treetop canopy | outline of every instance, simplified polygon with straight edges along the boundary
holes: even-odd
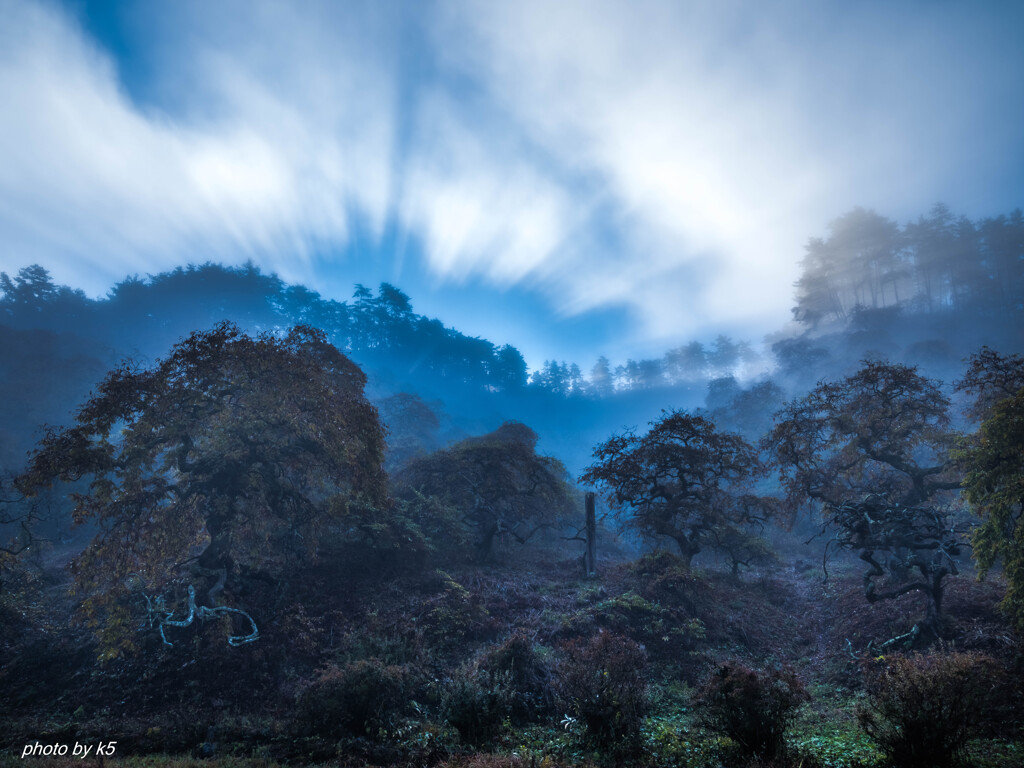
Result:
[[[57,481],[86,482],[72,493],[75,521],[94,520],[100,531],[76,564],[80,584],[90,589],[114,590],[134,572],[158,588],[176,579],[187,561],[231,573],[241,568],[278,573],[294,558],[315,556],[322,533],[332,522],[341,526],[352,499],[378,505],[386,502],[382,431],[375,410],[362,394],[366,379],[359,368],[326,341],[322,331],[300,326],[283,335],[263,334],[252,338],[230,323],[221,323],[210,331],[193,333],[150,369],[127,362],[108,374],[77,414],[74,426],[48,430],[17,485],[28,494]]]

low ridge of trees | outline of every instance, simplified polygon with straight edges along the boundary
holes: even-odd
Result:
[[[250,264],[232,268],[206,263],[142,278],[132,275],[114,287],[106,298],[92,301],[79,290],[55,285],[45,268],[32,264],[11,276],[0,272],[0,323],[17,329],[43,328],[99,338],[102,345],[130,353],[156,338],[161,352],[184,334],[227,318],[249,329],[285,328],[301,324],[323,329],[329,341],[355,360],[396,383],[393,392],[432,381],[489,392],[518,393],[528,389],[560,397],[582,395],[593,398],[691,385],[729,376],[749,378],[767,366],[750,345],[721,334],[708,343],[695,340],[650,359],[629,359],[618,365],[600,357],[591,368],[564,361],[548,361],[531,373],[517,348],[467,336],[415,312],[410,297],[393,284],[381,283],[376,290],[358,284],[350,302],[327,299],[302,286],[290,286]],[[986,339],[949,338],[936,318],[947,318],[949,328],[978,327],[999,335],[1019,321],[1024,299],[1024,215],[1020,210],[971,222],[941,205],[904,227],[872,211],[856,208],[830,223],[828,237],[809,240],[796,287],[794,314],[809,335],[776,341],[772,348],[780,371],[813,381],[847,359],[857,361],[867,350],[885,346],[896,315],[918,321],[919,337],[902,340],[914,361],[951,364]],[[828,327],[841,329],[833,343],[818,343],[813,336]]]

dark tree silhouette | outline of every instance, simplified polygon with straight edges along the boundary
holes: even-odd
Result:
[[[397,476],[397,484],[406,491],[440,499],[445,505],[461,510],[463,522],[475,535],[478,558],[483,561],[491,556],[496,539],[507,535],[523,544],[540,530],[565,519],[576,511],[578,502],[567,481],[565,468],[559,460],[536,454],[537,435],[528,427],[518,422],[507,422],[492,433],[464,440],[447,449],[412,461]]]
[[[0,477],[0,593],[4,592],[4,575],[16,566],[17,559],[37,543],[36,526],[40,523],[41,512],[40,507],[34,500],[25,498],[13,485],[11,476]]]
[[[54,284],[48,271],[39,264],[20,269],[13,279],[0,271],[0,322],[20,328],[46,328],[55,329],[66,323],[73,328],[85,322],[93,306],[82,291]]]
[[[494,358],[491,368],[491,377],[497,387],[503,390],[512,392],[522,390],[527,384],[527,364],[519,350],[513,346],[505,344],[494,351]]]
[[[363,396],[364,374],[325,340],[321,332],[298,326],[286,336],[249,337],[227,322],[208,332],[192,334],[152,369],[140,369],[128,363],[110,373],[79,411],[74,426],[48,432],[16,485],[28,495],[57,481],[88,480],[87,490],[73,494],[75,520],[92,520],[100,532],[75,563],[76,582],[86,596],[85,611],[106,618],[105,644],[111,653],[131,645],[125,607],[118,599],[137,581],[156,594],[180,590],[194,579],[219,576],[210,597],[244,573],[263,572],[283,583],[298,563],[315,558],[326,535],[352,525],[350,514],[356,502],[378,508],[386,502],[382,432],[375,410]]]
[[[738,435],[718,432],[710,420],[681,411],[671,411],[652,424],[649,432],[641,437],[632,432],[614,436],[594,449],[594,462],[579,479],[581,483],[601,487],[611,506],[625,516],[626,523],[647,537],[666,537],[676,542],[687,568],[696,554],[725,540],[730,531],[763,522],[775,511],[773,500],[753,494],[751,483],[765,472],[754,448]]]
[[[983,420],[977,434],[964,441],[958,455],[965,473],[964,486],[969,503],[983,521],[973,532],[972,543],[980,574],[984,575],[1000,560],[1009,587],[1001,605],[1018,629],[1024,629],[1024,358],[1018,355],[1003,356],[986,347],[972,357],[966,376],[957,387],[976,396],[972,412]]]
[[[960,553],[961,540],[944,504],[944,492],[960,488],[947,453],[952,440],[947,413],[949,402],[934,382],[919,375],[913,367],[879,362],[866,362],[860,371],[839,382],[819,384],[812,392],[789,403],[778,415],[778,423],[762,443],[778,465],[791,507],[816,501],[835,532],[835,544],[857,552],[869,568],[864,578],[865,595],[871,603],[919,590],[927,599],[926,617],[919,629],[929,639],[938,633],[945,577],[959,572],[954,558]],[[888,574],[897,584],[880,591],[875,580]]]
[[[975,398],[969,412],[974,418],[983,419],[987,417],[998,403],[1017,394],[1024,385],[1024,357],[1016,354],[1004,355],[986,346],[970,357],[969,364],[964,376],[956,385],[956,389]]]
[[[780,370],[783,374],[801,381],[815,382],[821,377],[816,374],[832,359],[829,350],[804,337],[782,339],[772,344],[772,352]]]
[[[962,456],[967,474],[964,483],[968,500],[984,521],[974,532],[972,543],[980,574],[984,575],[1001,559],[1008,588],[1002,606],[1018,629],[1024,629],[1024,387],[1015,394],[1001,401],[993,407],[991,414],[983,423],[973,444]]]

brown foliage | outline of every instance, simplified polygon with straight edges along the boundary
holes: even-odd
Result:
[[[496,539],[507,536],[523,544],[540,530],[555,523],[577,510],[577,500],[566,480],[566,469],[557,459],[536,454],[537,437],[531,428],[517,422],[507,422],[496,430],[483,436],[466,439],[449,448],[412,460],[396,477],[399,492],[405,499],[417,495],[436,498],[443,505],[462,511],[462,521],[475,537],[478,559],[485,560],[491,555]]]
[[[975,398],[969,412],[972,416],[980,420],[988,416],[996,404],[1017,394],[1024,386],[1024,357],[1016,354],[1004,355],[984,345],[978,353],[971,355],[968,367],[962,379],[956,383],[956,389]]]
[[[224,322],[210,331],[193,333],[152,369],[140,369],[128,363],[109,374],[78,412],[74,427],[48,431],[17,484],[29,495],[57,481],[87,480],[87,491],[72,494],[76,521],[92,520],[100,532],[75,563],[75,575],[91,619],[104,625],[108,653],[124,649],[129,625],[123,598],[135,587],[157,596],[178,589],[197,576],[209,581],[210,599],[225,583],[214,584],[219,571],[230,580],[244,572],[266,573],[279,580],[298,564],[317,556],[321,544],[333,531],[374,528],[367,516],[387,503],[383,462],[383,436],[376,412],[362,394],[366,379],[361,370],[326,341],[322,332],[299,326],[283,337],[268,334],[253,338]]]
[[[991,657],[976,653],[954,653],[887,658],[869,662],[866,671],[869,702],[857,713],[860,724],[896,768],[916,768],[920,766],[950,768],[960,762],[968,740],[980,734],[990,710],[994,685],[994,663]]]
[[[944,493],[959,488],[959,479],[947,454],[952,441],[947,411],[949,402],[936,383],[919,375],[914,367],[867,360],[859,371],[839,382],[821,382],[811,393],[788,404],[779,415],[778,423],[762,443],[778,466],[791,508],[817,502],[835,533],[834,543],[855,552],[870,567],[864,577],[864,591],[869,602],[895,598],[913,590],[923,592],[929,600],[922,636],[931,639],[938,634],[944,577],[958,573],[954,557],[960,553],[961,540],[956,524],[945,506]],[[878,579],[889,575],[891,588],[878,590]]]
[[[583,725],[588,739],[602,749],[628,751],[635,747],[648,705],[646,684],[643,673],[646,660],[643,649],[632,641],[602,630],[598,635],[585,642],[581,640],[571,642],[564,648],[565,657],[559,669],[560,679],[560,694],[570,711]]]
[[[785,752],[785,732],[795,717],[797,708],[809,698],[804,686],[791,669],[757,671],[737,662],[726,662],[714,670],[699,693],[696,702],[702,723],[710,730],[729,737],[736,745],[740,756],[748,760],[752,758],[769,764],[783,757]]]
[[[1004,357],[986,347],[972,358],[968,373],[957,387],[977,395],[972,415],[984,419],[977,433],[963,442],[957,455],[965,474],[963,485],[972,508],[983,520],[972,533],[972,544],[980,575],[984,576],[1000,560],[1008,588],[1001,606],[1019,630],[1024,630],[1024,519],[1024,359],[1019,355]]]

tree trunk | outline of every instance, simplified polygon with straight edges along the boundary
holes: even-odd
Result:
[[[586,576],[591,576],[596,575],[596,540],[597,532],[596,527],[595,492],[587,492],[585,499],[586,523],[586,547],[584,563],[584,568]]]
[[[209,571],[218,571],[222,569],[230,570],[233,563],[230,555],[231,533],[225,526],[215,520],[208,520],[206,525],[211,541],[197,559],[197,565]]]
[[[489,560],[493,550],[493,543],[499,529],[498,523],[491,522],[485,527],[482,533],[481,538],[477,545],[477,554],[479,563],[484,563]]]
[[[923,630],[930,635],[928,642],[942,636],[942,604],[944,588],[942,582],[946,574],[940,573],[933,576],[931,589],[925,592],[927,599],[926,613]]]
[[[682,561],[684,565],[685,570],[690,571],[693,557],[700,552],[700,546],[692,541],[684,535],[681,535],[673,537],[677,543]]]

